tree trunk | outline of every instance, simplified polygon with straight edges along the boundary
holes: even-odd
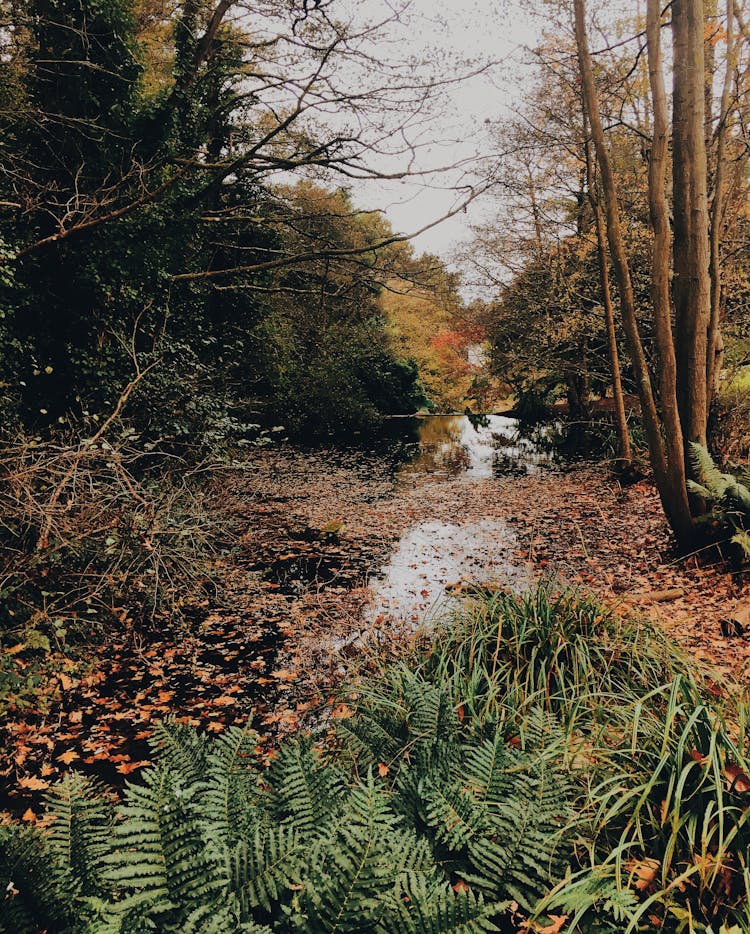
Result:
[[[615,420],[618,436],[618,465],[621,470],[631,464],[632,458],[630,439],[625,408],[614,312],[609,279],[609,267],[606,244],[606,229],[600,201],[597,194],[588,135],[588,123],[586,119],[586,110],[584,101],[584,145],[586,168],[586,180],[589,200],[593,211],[597,245],[602,299],[607,335],[608,353],[611,369]]]
[[[575,30],[583,92],[601,177],[608,240],[613,267],[618,285],[624,327],[637,380],[643,422],[649,446],[650,459],[665,514],[681,546],[690,545],[693,529],[685,487],[670,469],[662,437],[662,428],[656,407],[650,375],[638,327],[628,259],[621,230],[617,188],[609,152],[605,141],[594,81],[585,23],[585,0],[574,0]]]
[[[723,344],[719,330],[722,292],[720,243],[724,214],[724,183],[726,168],[726,148],[727,128],[730,106],[730,96],[734,58],[734,0],[726,0],[727,37],[726,66],[721,96],[717,134],[713,193],[710,210],[710,317],[708,331],[706,360],[708,404],[709,409],[717,390]]]
[[[673,49],[673,179],[674,199],[673,290],[675,309],[675,343],[677,366],[677,396],[686,454],[689,463],[688,444],[693,441],[705,445],[708,412],[707,367],[707,347],[710,318],[709,229],[706,150],[704,133],[705,111],[704,25],[702,0],[674,0],[672,7]]]
[[[668,108],[663,73],[661,43],[661,15],[660,0],[647,0],[647,54],[653,118],[652,146],[650,155],[648,181],[650,222],[653,235],[652,260],[652,296],[655,337],[658,355],[659,394],[668,468],[673,482],[686,492],[686,467],[682,427],[677,396],[677,362],[672,328],[670,282],[670,233],[669,214],[666,195],[666,164],[668,144]]]

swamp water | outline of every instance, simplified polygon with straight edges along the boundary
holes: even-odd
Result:
[[[364,616],[370,625],[388,619],[413,625],[444,614],[469,583],[478,582],[520,591],[532,581],[529,569],[514,557],[518,545],[515,533],[506,523],[496,519],[464,519],[457,515],[454,521],[435,520],[421,521],[404,531],[389,560],[369,583],[374,597]],[[389,429],[395,434],[400,420],[404,436],[416,432],[417,437],[403,442],[402,461],[396,470],[397,487],[415,486],[415,495],[426,486],[452,481],[479,484],[488,498],[500,495],[496,480],[501,477],[528,475],[556,462],[555,448],[550,428],[538,428],[531,434],[522,433],[516,420],[499,414],[480,418],[465,416],[430,416],[418,419],[393,420]]]

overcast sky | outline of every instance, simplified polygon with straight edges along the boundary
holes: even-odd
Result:
[[[493,60],[498,63],[490,71],[451,88],[444,93],[430,133],[435,140],[445,140],[445,144],[422,151],[419,157],[423,167],[491,156],[493,149],[486,121],[495,121],[506,115],[518,100],[529,71],[524,64],[524,46],[534,46],[539,36],[539,24],[529,13],[529,4],[519,0],[446,0],[438,5],[432,0],[412,0],[408,21],[392,29],[396,43],[389,54],[410,54],[416,58],[431,57],[459,73],[461,59]],[[419,182],[369,184],[352,190],[359,207],[383,208],[394,228],[400,232],[413,232],[451,210],[455,202],[455,192],[442,190],[437,185],[450,185],[456,175],[440,178],[430,188]],[[414,242],[416,250],[435,252],[449,261],[457,241],[468,238],[470,223],[479,218],[487,206],[478,200],[468,210],[421,235]],[[382,0],[366,0],[358,6],[375,16],[387,6]]]

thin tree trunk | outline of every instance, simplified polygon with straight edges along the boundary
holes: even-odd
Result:
[[[607,336],[608,352],[612,374],[613,399],[619,451],[618,466],[622,469],[630,465],[632,461],[632,454],[622,386],[621,372],[614,313],[609,278],[609,267],[606,243],[606,228],[600,202],[595,189],[595,181],[588,135],[588,123],[586,119],[586,110],[584,105],[584,148],[586,160],[586,178],[588,194],[593,212],[597,244],[601,290]]]
[[[608,239],[613,266],[618,284],[623,323],[637,380],[643,422],[648,442],[651,463],[665,514],[681,545],[687,545],[692,537],[692,523],[684,485],[677,482],[670,473],[648,367],[639,331],[629,266],[621,230],[616,183],[609,153],[604,136],[594,81],[585,23],[585,0],[574,0],[575,31],[584,97],[601,176]]]
[[[677,398],[677,368],[671,312],[670,277],[670,229],[666,190],[666,165],[668,145],[668,106],[662,66],[660,0],[647,0],[647,54],[653,118],[652,146],[650,155],[648,181],[650,222],[653,234],[652,261],[652,296],[655,337],[658,355],[659,394],[668,469],[673,482],[682,489],[687,503],[685,460],[683,434]]]
[[[674,196],[673,291],[675,307],[675,341],[677,365],[677,395],[687,459],[687,446],[691,441],[706,445],[708,406],[706,371],[708,333],[711,311],[710,298],[707,169],[705,138],[705,110],[704,25],[702,0],[674,0],[672,7],[673,51],[673,180]]]
[[[724,189],[726,145],[734,55],[734,0],[727,0],[726,7],[727,26],[726,31],[726,65],[720,103],[716,148],[714,182],[710,211],[710,277],[711,293],[706,365],[708,401],[709,408],[717,389],[720,366],[720,356],[724,346],[720,339],[719,327],[722,291],[720,243],[724,211]]]

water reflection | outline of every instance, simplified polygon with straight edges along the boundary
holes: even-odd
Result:
[[[365,614],[365,619],[378,622],[386,618],[404,621],[412,625],[442,612],[453,600],[452,594],[468,581],[480,581],[505,588],[522,589],[530,583],[530,571],[516,562],[512,556],[517,546],[515,533],[500,520],[484,519],[457,523],[447,523],[437,520],[421,522],[406,531],[378,578],[371,583],[373,594],[372,604]]]
[[[537,426],[526,433],[522,431],[517,420],[506,416],[496,415],[485,416],[481,421],[463,416],[430,416],[418,420],[418,441],[414,455],[400,470],[400,475],[405,476],[416,473],[444,473],[453,476],[463,474],[476,479],[525,474],[536,471],[541,466],[553,463],[555,458],[554,430],[547,426]]]

